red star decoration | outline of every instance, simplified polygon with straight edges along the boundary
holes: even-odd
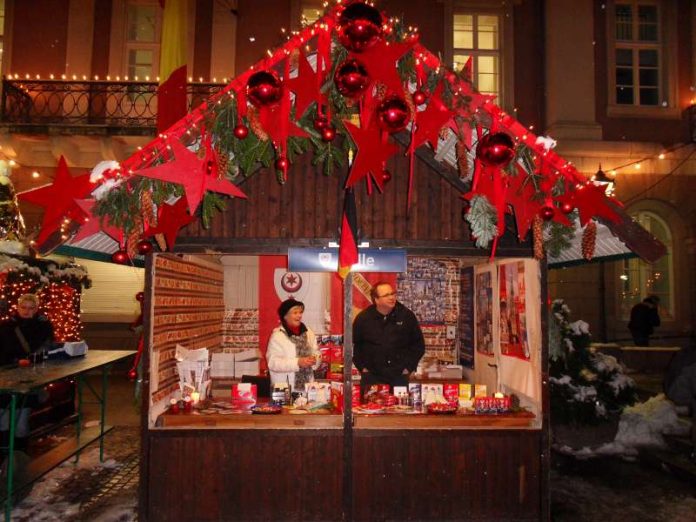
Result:
[[[344,119],[344,125],[357,147],[357,154],[351,167],[349,176],[346,182],[346,189],[352,186],[359,180],[371,173],[374,180],[380,190],[383,188],[383,179],[381,175],[384,163],[387,159],[398,151],[398,147],[391,143],[382,144],[380,130],[376,127],[372,126],[365,129],[358,127]]]
[[[289,136],[304,137],[308,136],[304,130],[297,126],[295,122],[290,120],[289,113],[285,114],[281,104],[270,107],[263,107],[259,112],[259,119],[263,129],[270,137],[275,144],[285,144]]]
[[[220,176],[218,165],[218,161],[217,154],[211,144],[210,138],[210,134],[205,134],[202,141],[206,154],[203,162],[206,167],[206,171],[203,175],[203,191],[210,191],[227,195],[233,197],[237,197],[246,199],[247,197],[237,186]]]
[[[96,203],[95,199],[82,199],[76,200],[76,204],[84,214],[84,222],[71,240],[73,244],[85,238],[93,235],[101,231],[110,236],[120,244],[123,237],[123,231],[109,223],[107,219],[100,221],[100,217],[93,215],[93,208]]]
[[[158,225],[149,229],[146,233],[147,237],[159,234],[164,234],[169,250],[173,249],[179,230],[190,223],[195,220],[195,217],[189,214],[186,209],[186,202],[185,198],[180,198],[174,205],[165,204],[161,205],[158,215]]]
[[[603,187],[596,185],[591,182],[580,185],[574,193],[574,200],[579,212],[581,226],[585,226],[593,217],[602,217],[612,221],[619,221],[619,218],[615,211],[608,205],[609,201],[605,194]]]
[[[523,241],[527,234],[535,217],[538,213],[542,206],[542,203],[534,198],[536,192],[532,182],[526,179],[526,172],[518,166],[518,174],[515,176],[507,176],[508,188],[506,195],[506,202],[512,207],[517,226],[518,240]]]
[[[20,200],[29,202],[44,207],[44,213],[40,232],[37,238],[39,244],[46,240],[52,233],[58,229],[63,218],[78,211],[74,199],[84,198],[96,187],[89,179],[89,174],[74,177],[70,175],[65,159],[62,155],[59,160],[55,177],[52,184],[17,194]]]
[[[426,109],[416,115],[416,130],[409,148],[414,150],[427,141],[430,143],[434,151],[437,152],[440,131],[442,127],[448,124],[454,114],[442,101],[441,97],[442,89],[442,84],[439,84],[433,93]]]
[[[295,78],[289,78],[285,80],[285,85],[287,89],[295,93],[295,116],[298,121],[301,118],[309,105],[320,98],[320,93],[317,82],[317,74],[312,68],[306,58],[304,52],[300,52],[298,63],[298,76]]]
[[[137,175],[183,185],[190,213],[193,214],[198,206],[206,190],[217,192],[244,198],[246,197],[238,188],[228,181],[217,179],[217,163],[209,143],[206,143],[206,156],[202,161],[196,154],[185,147],[178,139],[174,138],[169,141],[174,156],[173,160],[166,163],[134,172]],[[208,165],[212,166],[208,173]]]
[[[388,43],[382,40],[362,53],[351,53],[349,57],[354,58],[361,62],[367,70],[372,83],[377,82],[384,84],[388,90],[397,94],[403,94],[403,82],[397,70],[397,61],[416,44],[416,40],[411,40],[399,43]]]

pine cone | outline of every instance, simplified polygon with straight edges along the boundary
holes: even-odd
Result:
[[[141,212],[143,223],[149,225],[153,226],[157,226],[157,215],[154,208],[151,191],[147,190],[143,190],[140,195],[141,208]]]
[[[597,229],[595,221],[590,220],[585,227],[583,231],[583,235],[582,240],[581,247],[583,258],[589,261],[593,258],[595,250],[596,242],[596,237]]]
[[[137,244],[141,237],[142,233],[142,220],[137,218],[133,228],[129,231],[127,241],[127,251],[128,255],[132,260],[138,253],[137,248]]]
[[[165,252],[167,251],[167,245],[166,240],[164,234],[159,233],[154,235],[155,240],[160,250],[160,251]]]
[[[218,177],[222,179],[226,177],[227,172],[229,163],[229,157],[227,153],[223,151],[217,150],[216,152],[218,171]]]
[[[468,178],[469,174],[468,169],[468,151],[465,144],[463,140],[458,140],[456,144],[456,150],[457,162],[459,171],[459,175],[461,179]]]
[[[542,260],[545,255],[543,243],[543,220],[539,215],[535,215],[532,225],[533,239],[533,244],[534,258],[538,260]]]
[[[251,106],[248,111],[248,117],[251,129],[258,138],[262,141],[267,141],[269,138],[268,134],[265,132],[259,118],[257,111]]]

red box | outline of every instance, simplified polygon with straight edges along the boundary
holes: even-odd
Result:
[[[232,394],[232,405],[237,408],[249,408],[255,405],[257,401],[257,385],[252,383],[240,383],[232,385],[231,396]]]
[[[458,383],[454,384],[447,383],[443,385],[443,395],[445,399],[449,404],[453,406],[458,407],[459,397],[459,387]]]

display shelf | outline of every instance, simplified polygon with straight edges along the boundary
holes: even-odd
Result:
[[[485,414],[429,414],[425,415],[403,414],[378,414],[374,415],[360,414],[355,414],[354,429],[412,429],[417,430],[450,429],[489,429],[512,428],[531,428],[536,417],[532,412],[523,411],[514,413],[489,415]]]
[[[165,413],[159,417],[157,426],[167,428],[185,428],[200,429],[213,428],[236,429],[343,429],[343,417],[339,414],[305,414],[299,415],[286,413],[271,415],[263,415],[247,413],[220,415],[222,414],[205,415],[190,413]]]

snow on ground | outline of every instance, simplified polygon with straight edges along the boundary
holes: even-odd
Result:
[[[665,447],[664,434],[685,435],[689,433],[690,423],[679,418],[674,404],[666,398],[663,394],[659,394],[642,403],[626,408],[621,415],[617,432],[613,441],[602,444],[596,447],[584,446],[580,448],[572,448],[566,445],[554,445],[554,449],[564,454],[574,456],[581,459],[585,459],[602,456],[616,456],[630,459],[637,457],[639,447]]]
[[[72,459],[65,462],[44,476],[41,480],[36,482],[28,495],[15,505],[12,514],[12,520],[19,522],[38,522],[82,520],[80,514],[83,503],[93,499],[88,488],[84,488],[84,483],[95,477],[105,470],[118,468],[122,465],[111,458],[99,463],[99,450],[97,446],[81,453],[78,464]],[[128,522],[137,520],[137,499],[135,494],[122,496],[109,497],[109,505],[100,511],[99,522]]]

